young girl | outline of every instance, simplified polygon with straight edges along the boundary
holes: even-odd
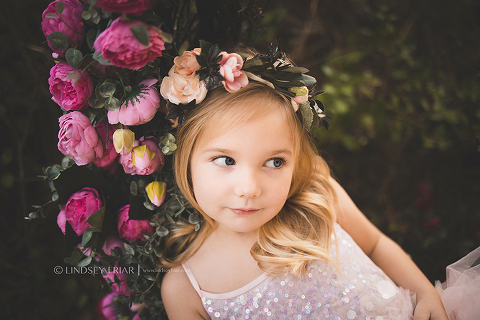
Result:
[[[181,223],[171,232],[161,264],[171,268],[162,280],[161,293],[169,319],[372,319],[448,320],[442,303],[433,286],[401,248],[377,229],[358,209],[343,189],[331,176],[326,162],[315,153],[308,135],[297,117],[290,101],[277,91],[262,83],[251,83],[232,94],[221,88],[213,90],[188,118],[178,134],[178,148],[175,155],[175,171],[178,184],[185,197],[205,218],[200,230],[195,231],[193,225]]]

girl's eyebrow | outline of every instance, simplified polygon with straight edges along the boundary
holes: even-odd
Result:
[[[209,153],[213,152],[225,154],[232,154],[236,153],[232,150],[220,148],[216,148],[212,147],[214,148],[208,148],[204,150],[203,149],[203,153]],[[287,149],[278,149],[280,150],[275,150],[271,152],[271,154],[272,156],[280,154],[284,154],[289,155],[289,156],[293,154],[293,152]]]

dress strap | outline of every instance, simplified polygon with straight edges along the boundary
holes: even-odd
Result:
[[[182,262],[182,266],[188,278],[195,290],[198,294],[201,298],[202,296],[201,291],[198,283],[192,271],[190,266],[187,261]]]

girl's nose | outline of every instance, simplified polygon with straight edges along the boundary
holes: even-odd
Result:
[[[235,182],[235,192],[236,196],[246,198],[257,198],[261,193],[261,188],[259,178],[259,172],[256,173],[252,170],[240,170],[238,174],[237,178]]]

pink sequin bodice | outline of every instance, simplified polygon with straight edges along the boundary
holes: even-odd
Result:
[[[364,253],[346,232],[337,224],[335,228],[337,237],[339,260],[341,273],[330,263],[320,260],[310,264],[306,278],[297,277],[290,275],[283,277],[270,277],[265,273],[245,286],[232,292],[217,294],[201,291],[192,272],[187,272],[190,281],[200,296],[206,311],[212,319],[324,319],[339,320],[347,319],[376,320],[399,319],[412,319],[413,309],[412,299],[408,291],[396,286]],[[331,245],[330,251],[332,258],[336,259],[335,243]],[[184,269],[189,271],[188,263],[184,263]]]

